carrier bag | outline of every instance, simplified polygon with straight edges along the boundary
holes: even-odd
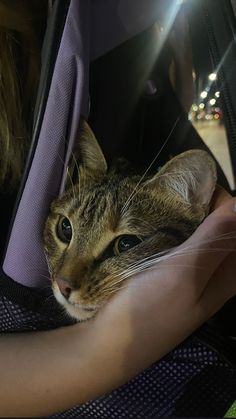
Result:
[[[35,107],[31,146],[9,226],[2,263],[0,294],[0,329],[2,333],[50,329],[71,324],[73,320],[61,315],[61,309],[51,295],[47,266],[43,250],[42,234],[51,201],[62,192],[65,184],[66,172],[76,142],[80,116],[87,118],[99,141],[107,159],[122,155],[135,163],[147,167],[159,149],[161,153],[154,171],[172,156],[190,148],[202,148],[210,151],[193,125],[186,97],[186,88],[178,97],[176,85],[171,82],[170,71],[174,51],[168,34],[183,8],[191,29],[190,41],[201,35],[212,64],[212,71],[217,68],[225,126],[228,136],[228,143],[234,181],[236,170],[236,134],[235,127],[236,107],[234,74],[236,69],[235,18],[231,2],[217,0],[181,1],[133,0],[56,0],[49,3],[49,11],[42,53],[41,75]],[[236,333],[232,318],[236,311],[234,298],[227,307],[166,356],[123,386],[106,395],[65,412],[55,413],[54,417],[107,418],[147,418],[163,416],[182,417],[200,416],[205,417],[230,415],[230,409],[236,399],[236,344],[230,335]],[[219,183],[230,190],[230,186],[218,163]],[[157,35],[157,21],[160,29]]]

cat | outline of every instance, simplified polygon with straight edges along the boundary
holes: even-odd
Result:
[[[202,150],[190,150],[176,156],[168,162],[154,175],[128,175],[122,172],[121,165],[114,166],[109,169],[101,149],[89,125],[83,120],[81,128],[79,142],[79,178],[77,183],[67,189],[64,195],[52,202],[44,231],[44,246],[50,272],[53,292],[57,300],[70,316],[80,321],[90,319],[109,298],[123,286],[126,278],[154,264],[162,252],[168,251],[187,239],[208,214],[211,198],[215,188],[217,179],[215,162],[207,152]]]

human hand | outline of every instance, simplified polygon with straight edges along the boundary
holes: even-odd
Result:
[[[213,198],[212,212],[191,237],[174,251],[168,258],[158,263],[154,268],[144,272],[131,279],[123,289],[103,309],[94,320],[94,324],[103,324],[104,328],[101,334],[101,340],[106,341],[105,334],[109,332],[110,353],[112,354],[112,342],[119,349],[119,339],[126,337],[130,343],[123,355],[124,370],[136,373],[167,353],[222,307],[227,300],[236,294],[235,270],[236,266],[235,250],[236,246],[236,214],[234,210],[235,199],[218,187]]]

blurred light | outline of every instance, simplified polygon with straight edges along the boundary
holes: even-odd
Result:
[[[211,73],[208,77],[210,81],[215,81],[217,77],[217,74],[215,73]]]
[[[203,118],[202,117],[199,113],[199,115],[197,115],[197,119],[199,120]]]
[[[208,94],[207,91],[202,91],[200,95],[200,97],[204,99],[205,98],[206,98]]]
[[[204,109],[205,105],[204,103],[200,103],[199,106],[200,109]]]
[[[218,90],[216,93],[215,91],[215,95],[218,99],[220,96],[220,92]]]
[[[192,110],[196,112],[198,110],[198,106],[195,104],[192,105]]]
[[[214,119],[217,120],[221,117],[220,116],[217,112],[214,116]]]
[[[213,115],[211,114],[207,114],[205,117],[206,120],[212,120],[213,119]]]
[[[215,105],[216,101],[217,100],[213,98],[209,101],[210,105],[214,106],[212,105]]]

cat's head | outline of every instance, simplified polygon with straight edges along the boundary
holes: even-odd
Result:
[[[214,161],[207,152],[199,150],[188,151],[173,158],[153,177],[135,175],[127,176],[114,169],[108,170],[104,156],[89,126],[84,122],[81,129],[79,141],[79,181],[69,188],[63,196],[53,202],[44,233],[45,250],[50,270],[53,291],[56,298],[73,318],[84,320],[92,317],[97,311],[124,283],[126,278],[152,265],[160,252],[168,250],[179,244],[188,238],[208,213],[209,205],[216,183],[216,169]]]

